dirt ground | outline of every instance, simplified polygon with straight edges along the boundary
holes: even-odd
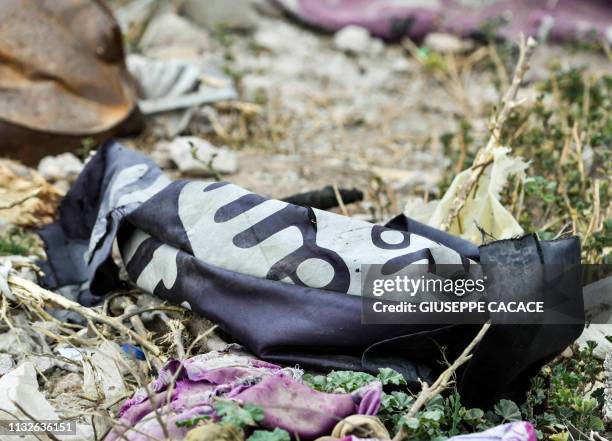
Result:
[[[205,41],[188,48],[182,42],[179,49],[140,48],[144,54],[162,58],[198,53],[193,59],[207,66],[224,70],[236,79],[242,100],[260,104],[259,114],[250,117],[220,110],[206,112],[217,117],[216,134],[209,121],[190,125],[186,132],[234,147],[238,152],[239,172],[224,178],[256,192],[273,197],[281,197],[334,184],[340,187],[357,188],[367,193],[364,203],[349,208],[350,214],[380,222],[403,209],[406,199],[412,195],[438,197],[438,183],[454,166],[445,156],[440,143],[441,135],[457,132],[462,120],[469,120],[478,139],[487,140],[488,120],[498,99],[504,76],[511,77],[516,55],[511,46],[492,56],[488,46],[468,44],[474,48],[466,52],[442,56],[443,69],[438,69],[415,57],[406,42],[385,43],[374,38],[369,49],[359,54],[347,53],[335,47],[332,36],[304,27],[278,12],[268,10],[258,13],[254,30],[247,32],[222,31],[211,33],[199,28]],[[552,64],[568,67],[583,66],[595,73],[612,73],[612,66],[606,55],[565,47],[544,45],[537,49],[525,87],[518,96],[534,97],[536,93],[529,84],[547,77]],[[166,124],[163,116],[150,121],[149,129],[140,139],[124,141],[148,151],[165,135],[154,126]]]

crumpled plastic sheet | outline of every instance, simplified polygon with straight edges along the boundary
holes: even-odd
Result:
[[[147,387],[154,398],[153,403],[145,389],[140,390],[121,407],[119,421],[104,441],[113,441],[126,438],[131,441],[143,441],[149,439],[165,438],[164,433],[155,415],[153,405],[157,409],[164,420],[168,417],[166,426],[171,439],[182,439],[191,428],[177,426],[176,422],[206,415],[217,420],[214,408],[214,399],[226,399],[235,401],[239,404],[248,403],[262,407],[265,418],[259,423],[260,427],[271,429],[279,427],[289,432],[296,439],[311,440],[330,432],[338,421],[351,414],[375,415],[379,410],[382,391],[382,383],[375,381],[350,394],[332,394],[315,391],[301,382],[302,370],[285,368],[250,357],[219,352],[210,352],[182,361],[174,360],[169,362],[160,370],[158,378]],[[172,389],[168,409],[167,404],[168,388]]]
[[[581,0],[578,8],[575,0],[492,0],[488,1],[440,0],[277,0],[285,9],[302,21],[328,31],[336,31],[347,25],[358,25],[366,28],[374,35],[384,38],[393,39],[408,36],[415,39],[420,39],[430,32],[446,32],[465,37],[483,34],[483,29],[489,25],[501,37],[515,40],[520,33],[554,41],[606,39],[612,43],[612,9],[608,0]]]
[[[320,210],[262,197],[230,183],[180,180],[172,183],[150,159],[114,143],[107,143],[92,158],[60,205],[60,220],[39,232],[46,243],[48,261],[40,263],[46,275],[42,283],[53,289],[73,285],[84,288],[77,299],[85,305],[100,303],[104,294],[122,285],[111,252],[116,239],[130,280],[140,288],[163,299],[180,304],[187,302],[193,311],[210,319],[261,359],[278,364],[295,365],[320,370],[363,370],[375,373],[381,366],[397,369],[416,390],[420,387],[419,379],[431,383],[440,371],[440,347],[447,347],[447,359],[456,358],[478,331],[479,325],[434,325],[435,316],[415,316],[415,322],[393,325],[362,324],[361,263],[387,265],[395,271],[418,262],[496,265],[499,271],[514,267],[519,269],[503,276],[502,289],[489,293],[507,301],[528,293],[538,296],[537,281],[527,270],[543,263],[579,263],[580,256],[579,240],[574,237],[550,242],[540,241],[534,235],[490,243],[481,247],[399,215],[384,227]],[[493,324],[458,377],[457,387],[468,406],[486,406],[502,397],[523,400],[531,372],[563,350],[581,334],[585,318],[579,280],[567,280],[567,308],[562,311],[577,318],[574,324],[535,326]]]
[[[149,59],[140,55],[132,54],[127,59],[128,68],[138,82],[141,95],[139,102],[139,108],[144,115],[193,107],[212,102],[237,99],[238,96],[230,78],[213,69],[205,69],[191,61],[176,59],[163,60]]]

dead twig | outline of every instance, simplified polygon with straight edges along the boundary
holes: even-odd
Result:
[[[406,415],[406,418],[414,417],[423,406],[432,399],[446,389],[450,382],[452,377],[458,368],[472,358],[471,352],[482,339],[492,324],[488,321],[482,327],[478,333],[459,356],[437,379],[431,386],[424,382],[422,384],[422,389],[417,398]],[[402,426],[393,439],[393,441],[401,441],[405,439],[407,435],[405,426]]]
[[[340,192],[338,187],[334,182],[333,186],[333,190],[339,206],[343,215],[345,216],[349,216],[349,215]]]
[[[529,61],[534,51],[537,44],[535,40],[530,37],[525,41],[522,35],[520,43],[520,53],[512,82],[501,103],[501,109],[492,119],[492,124],[491,135],[486,146],[478,151],[474,160],[471,174],[459,190],[454,199],[451,207],[440,225],[440,229],[444,230],[448,230],[461,211],[482,173],[481,168],[485,169],[480,165],[488,163],[492,160],[492,154],[495,149],[500,146],[500,141],[502,129],[512,110],[520,104],[516,99],[519,88],[526,73],[529,67]]]
[[[129,336],[142,347],[161,359],[165,362],[165,358],[158,347],[121,323],[113,318],[101,314],[90,308],[85,307],[60,295],[47,290],[39,286],[32,282],[15,275],[8,276],[8,282],[14,295],[20,300],[27,303],[38,302],[49,302],[61,307],[66,310],[75,312],[92,321],[107,325],[121,333]]]
[[[40,194],[41,190],[41,188],[40,187],[35,190],[31,194],[20,199],[12,202],[5,205],[0,206],[0,210],[10,209],[20,205],[36,197]]]

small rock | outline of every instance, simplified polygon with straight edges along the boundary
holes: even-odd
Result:
[[[9,354],[5,353],[0,353],[0,376],[1,376],[9,372],[13,369],[14,365],[13,357]]]
[[[235,173],[238,169],[236,157],[234,153],[225,147],[215,147],[207,141],[196,137],[180,137],[169,143],[168,148],[170,157],[177,166],[179,170],[187,174],[202,176],[213,176],[215,171],[219,173],[230,174]]]
[[[49,156],[45,157],[39,162],[38,171],[45,179],[49,181],[72,180],[83,170],[84,165],[80,159],[73,154],[68,152],[55,156]]]
[[[336,48],[343,51],[356,54],[369,52],[374,47],[374,40],[367,29],[356,25],[350,25],[344,27],[335,34],[333,41]]]
[[[401,73],[409,72],[411,70],[411,66],[408,60],[407,59],[402,57],[403,58],[398,58],[394,61],[392,65],[392,69],[394,72]]]
[[[169,147],[169,143],[163,141],[158,143],[157,143],[150,155],[151,159],[160,167],[163,169],[172,168],[173,164],[170,154]]]
[[[454,53],[459,53],[470,49],[472,46],[471,42],[463,40],[451,34],[439,33],[429,33],[424,40],[424,46],[429,49],[436,52],[449,54]]]
[[[144,54],[152,57],[167,58],[189,58],[197,55],[210,48],[210,38],[206,32],[184,18],[171,13],[167,13],[153,19],[153,20],[147,27],[140,41],[140,45]]]
[[[247,30],[253,28],[255,21],[255,17],[251,2],[250,0],[185,0],[182,5],[181,12],[196,23],[203,26],[212,31],[216,31],[219,27],[242,30]]]
[[[573,355],[573,350],[568,346],[561,354],[562,357],[567,358],[571,358]]]
[[[83,380],[79,374],[73,372],[63,375],[55,384],[52,391],[52,396],[56,396],[65,393],[75,393],[81,391],[83,384]]]
[[[282,34],[276,31],[276,29],[260,28],[254,35],[254,41],[258,46],[266,49],[272,51],[282,47],[286,42],[284,39]]]

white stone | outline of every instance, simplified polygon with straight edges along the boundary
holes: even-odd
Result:
[[[169,142],[161,141],[156,144],[150,156],[157,165],[163,169],[172,168],[173,164],[170,154],[169,147]]]
[[[190,58],[210,48],[210,39],[205,30],[199,28],[188,20],[172,13],[168,13],[155,17],[147,27],[140,41],[140,45],[145,55],[162,58]]]
[[[65,153],[55,156],[49,156],[45,157],[39,162],[38,171],[46,180],[53,181],[73,179],[83,170],[84,165],[81,160],[71,153]]]
[[[340,50],[351,53],[364,53],[370,51],[373,46],[373,40],[368,30],[362,27],[354,25],[350,25],[344,27],[335,34],[333,39],[335,47]]]
[[[7,373],[13,369],[14,365],[13,357],[9,354],[5,353],[0,353],[0,376],[1,376]]]
[[[458,53],[466,50],[472,47],[470,43],[452,34],[440,33],[429,33],[424,40],[424,46],[433,51],[443,53]]]
[[[405,73],[410,71],[411,70],[411,66],[408,60],[407,59],[402,57],[403,58],[398,58],[394,61],[392,65],[392,69],[394,72],[401,73]]]
[[[206,140],[196,137],[178,137],[168,145],[168,149],[170,157],[179,170],[187,174],[202,176],[214,176],[213,170],[219,173],[228,174],[236,173],[238,167],[235,153],[225,147],[215,147]],[[212,167],[212,171],[209,163]]]

